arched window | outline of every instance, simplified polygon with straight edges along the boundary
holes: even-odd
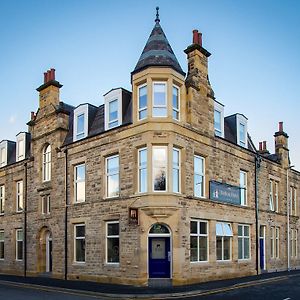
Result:
[[[149,234],[169,234],[170,232],[168,228],[165,225],[157,223],[155,224],[151,227],[151,228],[149,232]]]
[[[52,146],[48,145],[44,147],[43,154],[43,181],[50,181],[51,179],[51,147]]]

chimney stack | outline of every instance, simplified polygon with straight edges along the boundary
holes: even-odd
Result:
[[[42,108],[50,104],[52,104],[56,106],[59,105],[59,90],[62,86],[59,82],[55,80],[55,70],[56,69],[52,68],[44,72],[44,82],[41,86],[36,89],[39,93],[40,103],[39,107]]]
[[[288,137],[287,133],[283,131],[283,123],[281,120],[278,125],[278,131],[274,133],[275,141],[275,152],[282,166],[285,168],[289,167],[290,163],[289,156],[288,141]]]

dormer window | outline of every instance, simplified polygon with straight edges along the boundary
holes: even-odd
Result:
[[[153,117],[167,117],[167,84],[163,82],[157,82],[153,84],[153,106],[152,113]]]
[[[87,137],[88,133],[88,104],[83,104],[85,105],[81,105],[74,110],[74,125],[73,140],[76,141],[84,138]]]
[[[147,85],[143,85],[139,87],[138,88],[138,119],[141,120],[145,119],[147,116]]]
[[[237,141],[238,145],[239,145],[246,148],[247,146],[247,118],[244,116],[240,114],[237,114],[237,120],[236,118],[237,126]]]
[[[105,130],[108,130],[116,127],[121,125],[122,123],[122,90],[123,89],[119,88],[118,89],[114,89],[104,95],[105,101]]]
[[[0,144],[0,167],[3,167],[7,165],[7,142],[5,141],[1,143]]]
[[[25,155],[26,137],[26,133],[23,132],[17,135],[16,153],[16,160],[17,162],[22,160],[25,159]]]
[[[220,103],[216,101],[215,100],[214,107],[214,124],[215,136],[224,137],[224,106]]]

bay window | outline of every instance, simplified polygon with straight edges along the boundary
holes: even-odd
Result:
[[[147,105],[148,107],[147,98],[147,85],[143,85],[139,87],[138,88],[138,119],[141,120],[146,118],[147,116]]]
[[[167,115],[167,84],[165,83],[159,82],[153,84],[153,104],[152,113],[153,117],[166,117]]]
[[[138,179],[139,191],[140,193],[144,193],[147,192],[147,177],[148,179],[147,172],[147,148],[143,148],[138,150]]]
[[[173,182],[172,189],[173,187],[173,192],[178,193],[180,192],[180,150],[176,148],[173,148],[172,157],[173,162],[172,171],[172,184]]]
[[[180,116],[180,102],[179,89],[178,87],[173,85],[172,90],[172,113],[173,119],[178,121]]]
[[[166,191],[167,189],[167,146],[153,146],[152,151],[153,156],[152,160],[153,166],[152,172],[153,176],[153,190],[156,191]]]

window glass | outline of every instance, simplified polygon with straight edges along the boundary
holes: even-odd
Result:
[[[172,96],[173,96],[172,98],[173,102],[172,100],[173,110],[173,119],[178,120],[179,120],[179,89],[177,87],[173,86],[172,91],[173,91]]]
[[[154,191],[166,191],[166,182],[167,162],[167,147],[163,146],[159,147],[154,146],[152,150],[153,152],[153,183]]]
[[[146,86],[139,87],[139,118],[140,120],[146,118],[147,116],[147,86],[145,85]]]
[[[245,125],[241,123],[239,125],[239,132],[240,142],[239,144],[244,147],[245,147],[246,136],[244,135],[246,134],[245,131]]]
[[[85,201],[85,164],[80,164],[82,165],[75,166],[74,170],[75,176],[74,180],[75,190],[75,202],[81,202]]]
[[[145,147],[144,149],[140,149],[138,152],[139,158],[139,192],[144,193],[142,192],[147,192],[147,150]]]
[[[16,259],[18,260],[22,260],[23,258],[23,231],[22,229],[18,229],[17,231],[16,229]]]
[[[197,197],[204,197],[204,160],[202,157],[198,156],[194,156],[194,195]]]
[[[109,128],[114,128],[112,127],[118,126],[118,100],[116,99],[114,100],[109,102],[109,120],[108,124]]]
[[[153,116],[156,117],[166,117],[167,115],[167,105],[166,100],[167,102],[166,95],[166,84],[164,83],[154,83],[153,88]]]
[[[84,114],[81,114],[77,116],[77,131],[76,135],[77,139],[80,139],[84,137]]]
[[[17,160],[20,160],[24,159],[24,140],[22,139],[18,141],[18,151]]]
[[[214,118],[215,134],[217,136],[222,136],[221,121],[221,112],[217,110],[214,110]]]
[[[1,186],[0,187],[0,214],[4,214],[5,204],[5,186],[3,185]]]
[[[172,172],[173,182],[173,192],[178,193],[180,192],[180,152],[178,149],[174,148],[173,149],[173,168]]]
[[[191,221],[190,228],[191,228],[190,237],[190,260],[191,262],[200,261],[207,261],[208,259],[208,239],[207,226],[207,222],[205,221]]]
[[[107,225],[107,253],[106,255],[107,259],[107,263],[119,263],[119,223],[117,222],[108,222]]]
[[[4,147],[3,146],[0,150],[0,167],[4,166],[6,163],[6,148]]]
[[[106,159],[107,167],[106,166],[107,188],[107,197],[114,197],[119,195],[119,156],[114,156]]]
[[[52,146],[48,145],[44,148],[43,153],[43,181],[50,181],[51,179],[51,147]]]
[[[24,207],[22,206],[24,205],[23,200],[23,181],[18,181],[16,184],[17,196],[16,194],[17,202],[17,212],[18,212],[22,211]]]
[[[3,260],[4,258],[4,231],[0,231],[0,260]]]
[[[81,224],[77,225],[75,225],[75,262],[85,262],[85,225]]]
[[[240,171],[240,199],[241,205],[247,205],[247,181],[246,176],[247,176],[246,172],[242,171]]]

